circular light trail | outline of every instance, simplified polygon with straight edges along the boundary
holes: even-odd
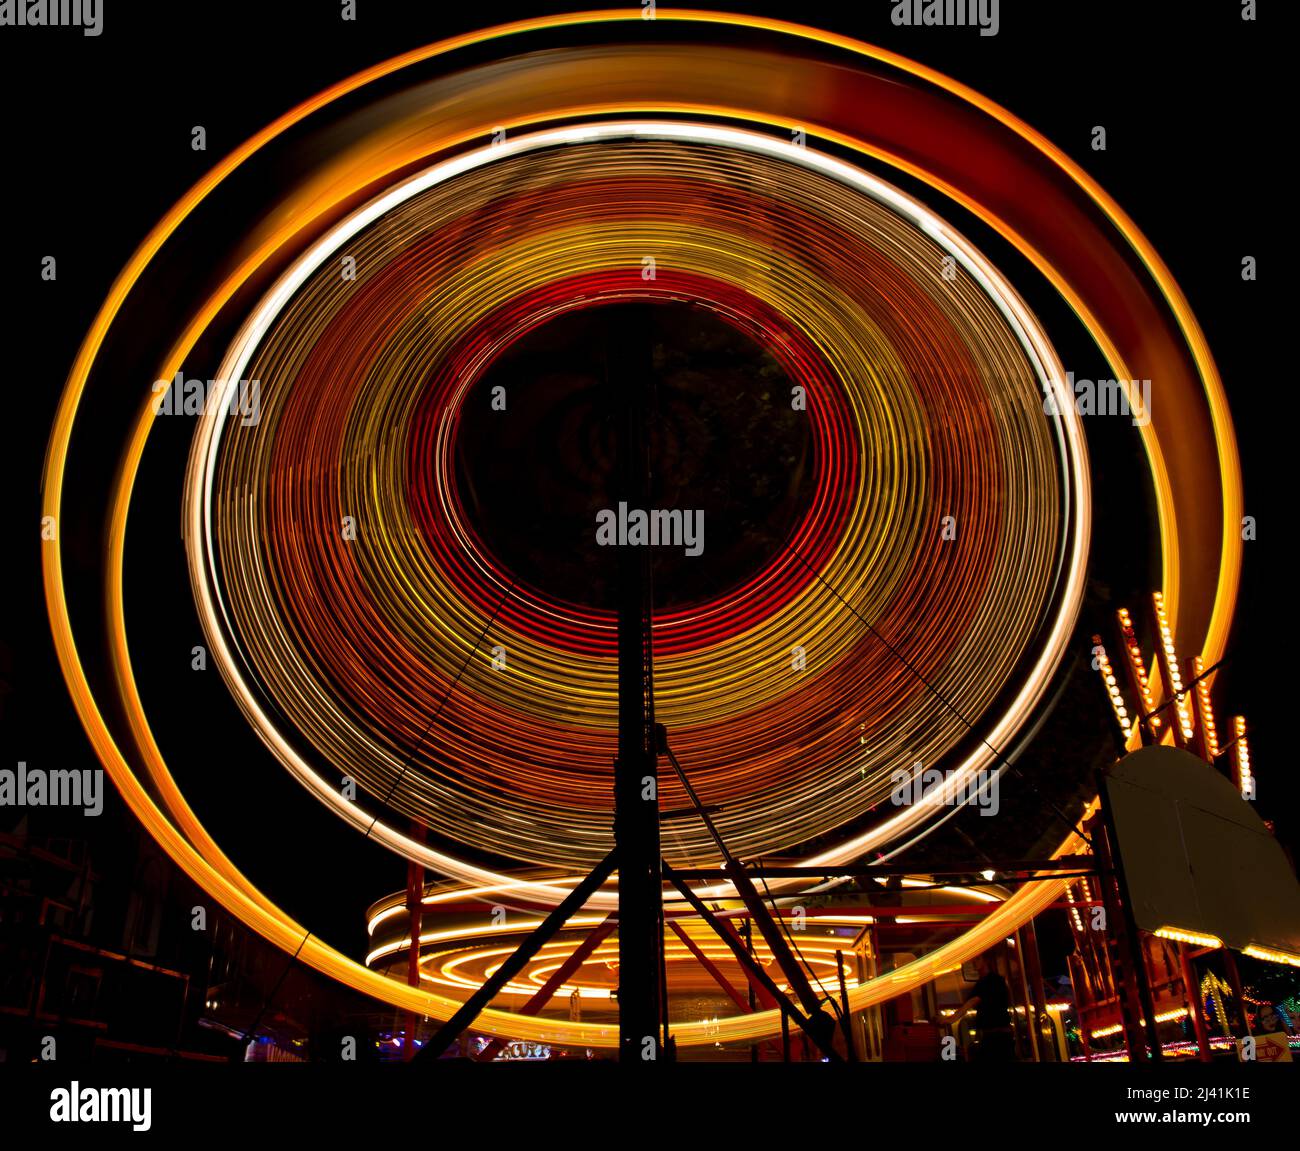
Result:
[[[659,19],[723,31],[731,23],[780,44],[782,51],[674,44],[586,47],[583,69],[572,69],[562,49],[519,60],[448,101],[437,80],[409,102],[407,122],[328,164],[258,232],[246,254],[165,355],[158,378],[172,378],[204,330],[262,262],[352,196],[505,125],[512,131],[578,115],[684,113],[807,132],[898,168],[954,199],[1006,238],[1061,292],[1102,349],[1118,378],[1155,377],[1162,397],[1142,435],[1149,455],[1160,522],[1165,597],[1178,629],[1209,663],[1220,657],[1229,624],[1240,564],[1240,474],[1233,434],[1217,372],[1187,302],[1147,240],[1096,182],[1028,127],[972,90],[892,53],[795,25],[716,13],[664,12]],[[132,810],[186,873],[253,929],[316,968],[399,1008],[444,1018],[456,1007],[453,999],[395,985],[314,938],[246,880],[204,830],[172,781],[144,714],[130,669],[121,601],[121,565],[130,495],[152,417],[147,399],[124,459],[110,526],[107,600],[112,654],[131,735],[158,799],[150,798],[105,720],[76,648],[64,593],[61,537],[44,544],[46,594],[58,654],[76,706],[97,753]],[[153,230],[115,283],[78,354],[55,423],[46,464],[43,512],[60,520],[74,419],[105,337],[128,295],[160,248],[235,169],[290,128],[371,81],[499,37],[538,35],[581,24],[624,26],[640,14],[619,11],[544,18],[460,37],[408,53],[351,78],[288,113],[218,164]],[[980,951],[1046,906],[1060,893],[1060,882],[1040,882],[1020,891],[964,937],[849,994],[854,1010],[899,994]],[[534,1019],[488,1010],[477,1027],[492,1034],[586,1046],[613,1046],[611,1027]],[[683,1045],[767,1036],[780,1028],[776,1012],[762,1012],[703,1030],[690,1024],[676,1030]],[[791,78],[778,96],[768,81],[775,66]],[[556,890],[537,883],[524,893],[554,897]],[[840,53],[846,69],[817,55]],[[1059,852],[1081,849],[1071,837]]]
[[[455,843],[555,867],[593,866],[611,845],[612,753],[617,719],[614,618],[524,592],[473,545],[458,514],[447,459],[461,403],[495,353],[547,315],[614,299],[688,298],[758,330],[777,351],[805,348],[789,371],[804,382],[819,449],[817,507],[831,509],[781,551],[776,567],[730,595],[656,618],[656,710],[731,848],[744,856],[795,847],[888,803],[896,770],[940,762],[1004,686],[1034,640],[1036,657],[1008,713],[991,724],[1004,742],[1031,713],[1059,659],[1081,602],[1088,524],[1082,429],[1071,405],[1049,421],[1042,398],[1064,375],[1041,331],[998,274],[922,207],[856,170],[764,136],[696,125],[611,123],[530,136],[463,156],[413,179],[352,215],[285,274],[247,324],[217,377],[261,382],[261,421],[244,427],[225,402],[209,405],[197,432],[188,481],[190,564],[215,659],[265,743],[326,804],[368,830],[375,815],[340,792],[341,775]],[[849,843],[847,860],[931,819],[935,809],[911,805]],[[666,849],[673,861],[718,862],[702,824],[677,829]],[[465,880],[474,871],[377,827],[377,839]],[[267,697],[339,775],[323,776],[259,702]],[[410,483],[411,436],[433,459],[434,491]],[[956,769],[952,786],[997,763],[991,739]],[[335,273],[343,251],[367,271],[355,285]],[[755,216],[767,217],[773,237],[763,246],[750,239]],[[827,359],[818,379],[804,369],[813,346]],[[669,809],[687,802],[666,779],[660,801]],[[657,260],[653,289],[641,276],[643,251]],[[508,651],[508,671],[493,667],[489,648]],[[790,668],[794,646],[808,653],[805,671]],[[744,193],[753,186],[780,189],[780,199]],[[946,280],[944,258],[967,274]]]

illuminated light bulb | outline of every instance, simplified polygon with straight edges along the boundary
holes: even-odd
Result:
[[[1159,592],[1153,592],[1152,597],[1158,628],[1163,641],[1164,669],[1168,680],[1178,721],[1178,728],[1184,744],[1192,739],[1194,732],[1191,711],[1183,694],[1183,685],[1173,640],[1173,634],[1165,612],[1163,595]]]
[[[1232,745],[1232,753],[1235,766],[1238,786],[1242,797],[1252,801],[1256,795],[1254,779],[1252,771],[1246,734],[1246,722],[1243,716],[1235,716],[1233,720],[1234,737]]]
[[[1070,912],[1075,930],[1080,933],[1084,930],[1081,916],[1075,903],[1074,890],[1073,885],[1066,887],[1065,892],[1066,899],[1070,906]]]
[[[1128,717],[1128,710],[1118,686],[1117,681],[1100,636],[1093,636],[1093,645],[1097,660],[1098,668],[1115,714],[1126,742],[1131,732],[1131,723]]]
[[[1195,689],[1196,714],[1200,721],[1204,739],[1204,752],[1207,759],[1213,761],[1221,752],[1218,739],[1208,679],[1201,678],[1204,674],[1204,661],[1198,656],[1192,660],[1193,675],[1196,680]]]
[[[1133,628],[1131,616],[1127,608],[1119,608],[1117,614],[1124,645],[1125,657],[1127,661],[1132,681],[1135,685],[1141,701],[1141,714],[1152,716],[1148,721],[1153,732],[1160,724],[1159,717],[1150,715],[1156,706],[1150,691],[1150,685],[1146,667],[1141,654],[1141,648]]]

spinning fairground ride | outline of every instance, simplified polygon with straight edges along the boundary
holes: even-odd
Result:
[[[957,994],[963,964],[1008,939],[1025,952],[1035,916],[1059,903],[1090,856],[1086,771],[1060,790],[1032,751],[1093,648],[1082,621],[1090,571],[1118,581],[1114,532],[1152,541],[1131,586],[1155,586],[1180,645],[1210,669],[1223,654],[1241,563],[1239,463],[1221,385],[1198,325],[1160,257],[1112,198],[1056,147],[982,95],[906,58],[808,27],[716,13],[619,11],[538,18],[440,42],[375,65],[291,110],[221,160],[155,227],[113,286],[78,355],[53,430],[45,477],[45,590],[64,674],[99,757],[132,810],[179,866],[227,912],[292,956],[393,1010],[392,1044],[411,1055],[602,1057],[878,1058],[904,1042],[881,1008]],[[406,890],[369,889],[366,947],[333,946],[294,910],[339,902],[332,874],[398,874],[407,866]],[[1125,520],[1095,517],[1091,452],[1143,491]],[[1105,725],[1080,723],[1078,763],[1114,757]],[[1020,965],[1029,1012],[1041,998],[1035,957]],[[76,544],[105,524],[104,554]]]

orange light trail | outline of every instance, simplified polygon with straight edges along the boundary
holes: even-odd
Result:
[[[810,132],[898,166],[958,200],[1005,236],[1061,291],[1099,342],[1118,377],[1152,374],[1123,369],[1133,348],[1108,334],[1112,320],[1134,307],[1151,322],[1139,324],[1145,340],[1168,351],[1163,396],[1143,434],[1151,462],[1161,525],[1167,606],[1183,638],[1210,663],[1220,658],[1231,616],[1240,562],[1240,478],[1236,450],[1222,389],[1199,328],[1169,272],[1130,220],[1076,165],[1008,113],[945,77],[876,48],[793,25],[710,13],[666,12],[659,18],[719,26],[734,23],[773,35],[793,49],[801,38],[836,46],[852,56],[902,73],[955,97],[952,118],[986,116],[1013,146],[1045,165],[1091,205],[1105,225],[1062,226],[1077,210],[1047,187],[1029,212],[1006,201],[987,208],[945,160],[903,157],[899,148],[867,140],[876,127],[836,128],[831,110],[801,118]],[[150,732],[131,675],[121,608],[121,561],[131,489],[151,420],[147,398],[122,469],[110,536],[108,605],[116,672],[136,746],[163,807],[147,793],[103,717],[73,639],[63,582],[61,533],[44,544],[45,587],[57,652],[77,710],[99,757],[133,812],[186,873],[236,916],[284,950],[367,994],[408,1010],[445,1018],[455,1001],[393,984],[307,934],[243,877],[204,831],[173,783]],[[525,21],[421,48],[346,80],[288,113],[222,161],[173,208],[141,245],[113,286],[78,353],[52,431],[43,489],[44,512],[59,522],[74,419],[102,343],[126,297],[160,247],[229,173],[292,126],[376,78],[467,45],[571,26],[639,19],[639,14],[616,10]],[[638,114],[683,110],[788,127],[788,113],[765,112],[767,70],[727,91],[735,76],[698,67],[698,51],[683,50],[684,72],[669,71],[683,98],[670,101],[657,93],[622,102],[578,99],[519,115],[515,127],[577,110]],[[1062,885],[1045,881],[1017,894],[962,939],[849,994],[855,1009],[900,993],[987,947],[1052,901]],[[325,213],[324,187],[339,201],[352,190],[338,184],[346,170],[337,168],[264,232],[236,270],[176,341],[158,377],[170,378],[223,304],[280,244]],[[612,1031],[603,1026],[535,1020],[488,1010],[478,1024],[487,1033],[590,1046],[613,1046]],[[345,178],[361,188],[414,158],[485,135],[471,112],[461,129],[415,141],[404,161],[392,150],[370,167],[352,166]],[[1135,255],[1151,282],[1134,288],[1132,298],[1106,301],[1087,262],[1115,252],[1120,263]],[[682,1044],[767,1036],[780,1028],[775,1012],[719,1022],[707,1035],[688,1025],[678,1033]],[[638,78],[622,61],[603,79],[594,66],[588,76],[597,88]],[[1051,238],[1086,234],[1100,237],[1077,252],[1063,251]],[[800,94],[826,91],[812,80],[796,86]],[[713,100],[685,95],[693,81]],[[817,64],[801,59],[795,69],[815,73]],[[1195,371],[1180,368],[1181,355],[1189,355]],[[1052,218],[1048,232],[1041,229],[1043,213]]]

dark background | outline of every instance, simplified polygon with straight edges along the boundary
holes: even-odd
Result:
[[[3,320],[8,373],[3,420],[6,584],[0,639],[2,763],[95,767],[54,657],[41,587],[39,526],[41,469],[53,412],[79,342],[111,283],[146,232],[213,162],[276,116],[339,78],[419,44],[491,23],[575,7],[561,4],[441,6],[360,0],[357,23],[340,22],[337,2],[230,3],[189,13],[177,5],[105,1],[104,34],[90,39],[71,29],[0,29],[0,99],[6,141],[0,212],[6,226]],[[1029,122],[1096,176],[1152,241],[1185,291],[1206,333],[1232,403],[1246,478],[1246,511],[1258,519],[1260,539],[1245,546],[1245,575],[1230,656],[1216,689],[1218,715],[1247,714],[1260,792],[1259,810],[1294,848],[1293,772],[1283,741],[1292,662],[1290,601],[1277,582],[1286,561],[1281,456],[1289,381],[1281,377],[1264,316],[1281,315],[1283,274],[1277,240],[1281,178],[1276,122],[1281,107],[1263,61],[1263,44],[1281,33],[1268,22],[1242,23],[1236,0],[1204,4],[1050,4],[1003,0],[999,35],[981,38],[975,29],[895,29],[888,0],[863,4],[739,5],[882,44],[966,82]],[[226,799],[207,812],[217,839],[291,910],[345,951],[362,948],[364,906],[403,883],[404,865],[318,811],[247,732],[213,671],[200,709],[227,733],[198,747],[177,774],[230,773]],[[1115,501],[1146,498],[1129,485],[1134,446],[1127,442],[1100,448],[1115,470],[1098,478],[1098,517],[1125,514]],[[1102,557],[1122,587],[1144,588],[1152,540],[1140,537]],[[150,572],[178,601],[189,595],[183,569],[172,559]],[[169,705],[160,736],[183,737],[190,718]],[[189,632],[174,638],[177,677],[188,675]],[[1095,154],[1088,145],[1094,123],[1108,127],[1108,151]],[[99,835],[128,817],[112,795]],[[1244,254],[1260,259],[1259,283],[1239,279]],[[190,127],[207,126],[208,152],[190,150]],[[1110,604],[1104,587],[1089,601],[1099,627]],[[58,281],[41,282],[40,260],[58,257]],[[293,827],[279,825],[283,810],[294,811]],[[167,690],[165,673],[145,692]],[[1061,305],[1030,297],[1046,311]]]

